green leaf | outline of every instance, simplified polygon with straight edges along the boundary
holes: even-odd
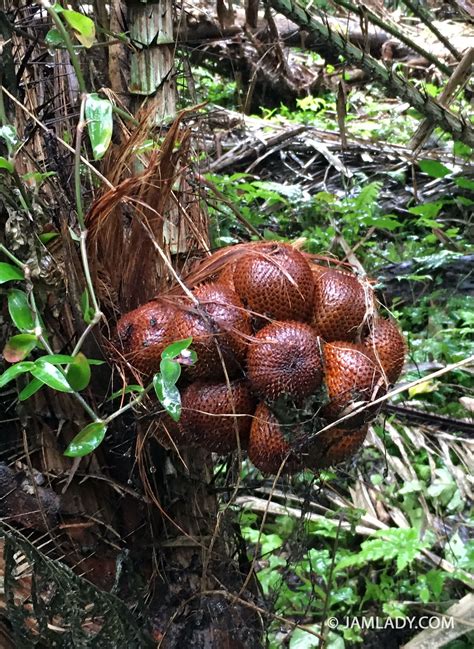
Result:
[[[443,205],[443,201],[437,201],[435,202],[427,203],[409,208],[408,212],[428,219],[432,219],[437,217]]]
[[[86,357],[83,353],[79,352],[68,367],[66,375],[68,381],[72,388],[77,391],[81,391],[87,387],[90,381],[91,375],[91,371],[90,366]]]
[[[0,138],[4,140],[7,146],[9,157],[12,157],[14,153],[18,147],[20,143],[17,132],[15,127],[9,124],[0,127]]]
[[[474,191],[474,181],[468,178],[463,177],[455,178],[455,182],[458,187],[472,191]]]
[[[24,275],[22,271],[18,268],[10,264],[4,262],[0,262],[0,285],[8,281],[16,280],[20,280],[24,279]]]
[[[292,632],[291,637],[289,644],[289,649],[317,649],[320,645],[320,640],[315,636],[300,628],[297,628]],[[318,625],[307,625],[310,629],[319,634],[321,630]]]
[[[89,48],[91,47],[95,40],[96,31],[94,22],[88,17],[78,12],[70,10],[64,10],[63,8],[61,14],[74,32],[77,39],[84,47]]]
[[[20,361],[27,357],[32,350],[37,346],[38,342],[37,337],[32,334],[19,334],[10,338],[7,342],[3,350],[3,355],[6,361],[13,363]]]
[[[56,48],[64,46],[64,41],[63,37],[61,33],[58,29],[52,28],[47,33],[45,37],[45,41],[47,45],[51,48]]]
[[[35,378],[29,382],[20,392],[18,396],[19,401],[25,401],[43,387],[44,383],[40,380]]]
[[[69,393],[73,391],[66,378],[63,373],[52,364],[48,362],[41,362],[36,361],[34,366],[31,370],[31,374],[51,388],[57,391]]]
[[[450,174],[451,170],[441,163],[439,161],[426,159],[427,160],[420,160],[419,165],[420,169],[425,173],[434,178],[442,178]]]
[[[153,385],[158,399],[166,411],[174,421],[179,421],[181,414],[181,396],[179,391],[175,385],[171,385],[164,383],[160,374],[156,374],[153,378]]]
[[[171,344],[164,349],[161,355],[162,359],[166,358],[171,359],[175,358],[180,355],[184,351],[188,349],[192,342],[192,337],[176,341]]]
[[[59,236],[59,232],[47,232],[49,233],[44,233],[39,235],[39,239],[43,244],[47,244],[50,241]]]
[[[89,424],[78,433],[71,442],[64,453],[65,456],[72,457],[82,457],[92,452],[100,445],[104,438],[107,428],[107,423],[99,421]]]
[[[8,307],[11,318],[17,328],[23,331],[29,331],[35,329],[35,323],[31,309],[29,305],[27,296],[25,292],[18,289],[10,289],[8,293]]]
[[[411,398],[417,395],[430,393],[438,390],[440,383],[436,381],[428,380],[411,387],[408,391],[409,397]]]
[[[174,360],[167,358],[163,358],[160,364],[160,370],[162,377],[162,381],[166,384],[172,386],[176,384],[181,374],[181,367],[179,363]]]
[[[4,169],[10,173],[14,173],[14,163],[2,156],[0,156],[0,169]]]
[[[24,373],[28,372],[34,367],[34,363],[30,361],[26,361],[24,362],[20,362],[12,366],[0,375],[0,388],[4,387],[7,384],[18,376]]]
[[[109,100],[100,98],[98,94],[92,93],[87,96],[85,108],[85,114],[87,122],[89,136],[91,143],[93,154],[95,160],[100,160],[108,149],[111,141],[113,129],[113,124],[112,105]]]
[[[59,354],[47,354],[42,356],[36,360],[36,364],[43,362],[48,362],[54,365],[68,364],[73,362],[75,358],[74,356]]]
[[[81,308],[83,317],[86,324],[90,324],[93,320],[94,312],[93,308],[90,306],[89,295],[87,287],[81,295]]]
[[[143,386],[139,385],[129,385],[124,388],[113,393],[108,399],[109,401],[119,397],[121,397],[126,394],[133,393],[141,394],[144,390]]]

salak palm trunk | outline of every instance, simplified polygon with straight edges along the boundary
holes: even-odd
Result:
[[[1,394],[2,420],[8,419],[0,467],[3,558],[0,565],[4,578],[1,634],[15,647],[134,647],[259,648],[261,631],[245,555],[235,531],[231,508],[220,512],[213,485],[212,457],[203,451],[178,455],[162,448],[153,437],[155,405],[150,401],[114,420],[96,453],[73,461],[62,455],[68,443],[90,420],[80,403],[63,393],[44,388],[18,407],[15,390]],[[97,91],[107,68],[113,100],[119,109],[131,108],[132,119],[116,118],[112,145],[99,167],[102,176],[92,182],[93,167],[81,167],[81,195],[87,224],[88,258],[103,318],[81,348],[88,358],[102,358],[118,315],[146,301],[168,285],[171,266],[179,273],[192,254],[205,254],[208,244],[206,215],[199,196],[191,188],[191,132],[181,115],[176,118],[175,49],[172,34],[173,3],[145,3],[116,0],[109,5],[96,1],[93,18],[111,39],[110,48],[79,52],[86,85]],[[30,205],[15,204],[17,176],[2,177],[2,233],[1,243],[28,265],[51,345],[56,353],[70,353],[84,330],[80,305],[86,280],[77,242],[77,189],[74,185],[74,141],[78,139],[77,114],[83,92],[65,48],[48,49],[44,39],[52,25],[45,3],[32,5],[25,0],[13,8],[3,2],[0,24],[5,44],[2,58],[5,118],[15,126],[23,145],[14,163],[19,176],[32,172],[47,173],[39,190],[28,193]],[[93,380],[82,396],[94,411],[112,412],[111,392],[124,384],[112,365],[93,366]],[[140,147],[151,137],[161,144],[149,154]],[[38,237],[53,234],[48,244]],[[113,38],[123,32],[129,39]]]

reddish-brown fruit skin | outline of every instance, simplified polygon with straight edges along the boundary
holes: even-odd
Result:
[[[247,375],[253,389],[261,398],[272,400],[283,394],[290,396],[297,400],[304,398],[314,393],[321,384],[322,376],[322,364],[320,346],[320,340],[314,330],[307,324],[296,322],[275,322],[266,326],[256,334],[254,342],[250,344],[247,359]]]
[[[364,346],[370,351],[378,363],[383,369],[390,383],[395,383],[399,377],[403,368],[406,351],[406,344],[403,336],[396,323],[392,320],[378,318],[371,327],[370,333],[363,341]]]
[[[248,384],[244,380],[240,379],[230,383],[231,392],[226,383],[197,381],[188,386],[182,393],[182,415],[180,421],[180,427],[183,432],[193,439],[194,443],[216,453],[226,453],[237,449],[236,425],[238,431],[241,448],[246,448],[253,414],[256,402],[250,391]],[[234,417],[234,413],[239,416]]]
[[[301,253],[287,244],[275,243],[260,243],[249,248],[248,253],[236,261],[233,276],[235,289],[246,306],[255,314],[277,320],[285,320],[310,321],[312,316],[313,296],[313,275],[309,264]],[[265,323],[263,317],[261,324]]]
[[[152,433],[156,440],[164,447],[168,449],[173,450],[197,445],[192,435],[187,431],[183,429],[180,422],[176,422],[166,414],[162,414],[158,419]]]
[[[335,421],[345,413],[354,404],[361,406],[383,395],[386,391],[386,384],[380,371],[370,353],[362,344],[356,344],[339,341],[325,344],[323,355],[324,360],[325,380],[329,401],[322,411],[323,416],[329,421]],[[352,428],[360,426],[373,417],[374,408],[368,408],[359,414],[341,423],[341,427],[348,427]]]
[[[248,344],[248,339],[251,334],[250,318],[237,294],[228,287],[217,283],[210,283],[196,287],[193,292],[195,296],[200,302],[200,309],[208,316],[209,320],[198,313],[197,307],[191,306],[189,311],[182,309],[176,319],[175,329],[176,339],[193,337],[192,348],[197,352],[198,360],[195,366],[186,369],[187,375],[192,378],[220,378],[225,376],[216,341],[219,345],[228,375],[233,378],[244,368]]]
[[[349,430],[341,428],[334,428],[324,431],[316,436],[304,459],[304,463],[306,467],[312,470],[319,469],[335,465],[345,461],[352,457],[362,445],[367,434],[368,426],[363,426],[362,428]]]
[[[344,340],[352,342],[356,340],[358,332],[364,321],[367,308],[372,300],[373,293],[371,288],[368,284],[366,290],[357,277],[335,269],[327,269],[314,274],[314,306],[313,325],[317,331],[327,342]]]
[[[174,341],[173,325],[177,312],[176,308],[172,305],[159,300],[155,300],[147,303],[130,312],[123,315],[117,323],[115,334],[112,340],[112,344],[116,351],[115,355],[119,361],[124,360],[144,375],[150,376],[160,370],[161,354],[165,347]]]
[[[229,287],[230,288],[235,291],[234,280],[233,281],[234,269],[234,264],[228,263],[223,269],[219,275],[218,280],[219,283]]]
[[[290,446],[283,436],[279,423],[276,417],[264,403],[260,403],[256,409],[250,432],[250,436],[248,446],[248,456],[250,460],[262,473],[269,474],[277,474],[283,462],[287,458],[285,464],[281,470],[281,474],[292,473],[302,469],[302,464],[296,456],[291,450]]]

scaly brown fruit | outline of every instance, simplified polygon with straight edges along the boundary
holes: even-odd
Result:
[[[397,381],[403,368],[406,351],[406,345],[404,337],[397,325],[393,320],[379,318],[371,325],[369,334],[363,341],[364,346],[369,350],[385,373],[389,382],[393,384]]]
[[[159,371],[162,350],[176,339],[173,326],[177,313],[176,308],[171,304],[164,301],[153,300],[123,315],[117,323],[116,330],[112,339],[113,356],[118,362],[125,361],[138,371],[148,377]]]
[[[349,459],[353,456],[362,445],[367,434],[368,426],[366,425],[357,429],[331,428],[316,435],[307,453],[303,458],[305,466],[310,469],[314,470],[336,465]]]
[[[178,313],[173,330],[177,339],[193,337],[192,348],[196,351],[198,360],[195,366],[186,368],[187,375],[192,378],[220,378],[225,376],[224,370],[217,345],[218,344],[229,377],[235,377],[244,369],[248,343],[251,332],[250,318],[238,295],[227,286],[214,282],[197,286],[193,293],[200,303],[199,308],[189,303]]]
[[[336,421],[337,419],[385,394],[387,386],[380,370],[370,352],[361,344],[339,341],[325,344],[323,353],[324,363],[324,378],[328,394],[329,402],[322,410],[322,415],[330,422]],[[341,427],[347,427],[354,428],[362,425],[376,414],[378,408],[369,407],[361,413],[341,423]]]
[[[288,244],[260,242],[248,248],[248,252],[237,259],[234,267],[233,280],[236,291],[250,311],[259,318],[259,326],[263,326],[269,319],[307,321],[311,320],[313,301],[313,275],[310,267],[304,256]]]
[[[182,415],[179,423],[181,430],[192,438],[196,445],[203,447],[210,451],[218,453],[227,453],[237,449],[237,430],[241,448],[246,448],[253,415],[255,408],[255,401],[245,380],[240,379],[230,382],[230,392],[228,384],[221,382],[197,381],[188,386],[182,393]]]
[[[322,364],[319,338],[313,329],[307,324],[296,322],[273,322],[262,329],[256,334],[254,342],[250,343],[247,359],[247,375],[253,390],[263,399],[273,400],[284,394],[293,398],[298,401],[314,393],[321,384],[322,376]]]
[[[290,445],[284,436],[278,420],[265,403],[260,403],[256,409],[251,428],[248,446],[248,456],[250,460],[263,474],[277,474],[283,462],[286,460],[280,474],[292,473],[301,470],[302,464],[297,456],[291,449]]]
[[[373,310],[373,290],[369,284],[360,280],[354,275],[335,269],[327,269],[323,271],[319,270],[314,276],[314,304],[313,325],[321,337],[327,342],[338,341],[345,341],[354,342],[364,322],[366,314]]]

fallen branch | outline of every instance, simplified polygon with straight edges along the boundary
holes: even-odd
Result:
[[[267,0],[272,7],[298,24],[302,28],[316,34],[323,39],[339,53],[344,56],[351,62],[363,69],[368,75],[382,83],[390,93],[398,96],[409,103],[417,110],[430,119],[444,130],[450,133],[454,139],[461,141],[474,148],[474,129],[462,118],[458,117],[442,106],[432,98],[425,95],[402,77],[392,70],[386,68],[371,56],[353,45],[342,34],[331,31],[329,25],[321,22],[309,11],[303,6],[292,0]]]

